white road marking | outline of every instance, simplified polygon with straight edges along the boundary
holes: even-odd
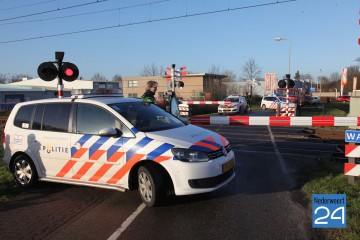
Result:
[[[109,240],[117,240],[120,236],[126,229],[136,218],[142,211],[146,206],[143,202],[135,211],[135,212],[132,213],[122,224],[108,239]]]
[[[288,174],[288,170],[285,162],[276,144],[274,136],[271,130],[270,126],[267,126],[270,136],[273,147],[279,161],[279,163],[281,170],[284,174]]]

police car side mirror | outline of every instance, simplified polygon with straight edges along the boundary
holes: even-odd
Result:
[[[122,131],[116,128],[108,127],[110,128],[105,128],[100,130],[98,133],[100,136],[107,137],[121,137],[122,135]]]

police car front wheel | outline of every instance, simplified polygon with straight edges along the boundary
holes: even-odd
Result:
[[[152,207],[160,204],[163,199],[165,191],[164,190],[162,186],[163,186],[163,179],[160,172],[156,169],[157,168],[151,167],[141,166],[138,171],[138,183],[139,193],[142,200],[147,206]]]
[[[12,166],[12,170],[16,184],[23,187],[28,187],[32,185],[37,181],[38,177],[35,166],[32,161],[28,156],[24,155],[20,155],[15,159]]]

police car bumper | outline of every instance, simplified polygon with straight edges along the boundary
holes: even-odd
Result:
[[[238,109],[237,111],[237,108],[224,108],[222,109],[218,109],[218,113],[237,113]]]
[[[210,192],[222,187],[232,180],[235,176],[235,159],[234,152],[230,151],[227,155],[207,162],[192,162],[170,161],[173,162],[168,164],[174,164],[177,166],[171,166],[171,169],[182,169],[174,172],[169,172],[173,180],[174,188],[176,195],[186,195]]]

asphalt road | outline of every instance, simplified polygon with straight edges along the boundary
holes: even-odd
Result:
[[[311,227],[310,211],[306,209],[300,190],[298,178],[303,170],[316,167],[319,158],[328,158],[337,147],[336,143],[324,143],[322,139],[311,137],[300,128],[256,126],[204,126],[223,135],[229,140],[236,155],[236,178],[225,187],[215,192],[206,194],[180,197],[170,196],[164,206],[153,208],[143,208],[137,191],[124,193],[108,190],[41,182],[36,187],[25,190],[17,197],[0,205],[0,238],[6,239],[156,239],[316,239],[316,234]]]

